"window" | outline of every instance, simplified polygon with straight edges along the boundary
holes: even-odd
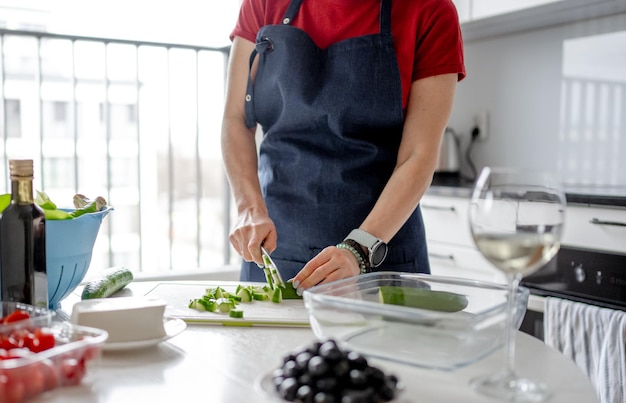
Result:
[[[7,134],[7,138],[22,138],[22,126],[21,122],[22,118],[21,107],[21,102],[18,100],[10,99],[5,100],[6,110]]]

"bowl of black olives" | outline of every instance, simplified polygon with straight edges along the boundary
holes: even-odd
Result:
[[[399,379],[394,374],[388,373],[376,366],[372,365],[364,355],[341,347],[332,339],[313,342],[285,355],[280,366],[265,374],[257,380],[257,385],[262,391],[278,400],[307,403],[369,403],[388,402],[396,399],[401,390]]]

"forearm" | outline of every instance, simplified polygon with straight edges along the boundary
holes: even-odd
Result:
[[[221,142],[222,152],[225,169],[239,213],[249,210],[259,210],[266,212],[265,204],[262,197],[257,172],[257,154],[255,136],[255,128],[246,128],[244,102],[249,72],[248,67],[248,58],[255,44],[236,36],[233,42],[228,70],[228,79],[226,85],[226,97],[222,125]]]
[[[404,128],[396,166],[388,182],[372,210],[359,227],[387,242],[398,232],[413,212],[430,185],[437,162],[441,139],[451,112],[457,80],[456,75],[443,75],[415,81],[412,85]]]
[[[222,148],[225,171],[232,191],[238,213],[241,213],[247,210],[266,212],[265,204],[261,192],[257,170],[258,162],[254,132],[246,128],[244,124],[238,119],[231,119],[225,118],[223,122],[222,135]]]
[[[416,156],[397,166],[371,212],[362,223],[360,228],[387,242],[398,232],[416,208],[431,182],[434,168],[427,166],[428,157]]]

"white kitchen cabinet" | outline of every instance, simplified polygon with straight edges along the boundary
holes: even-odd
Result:
[[[504,275],[482,256],[475,246],[470,232],[468,216],[469,202],[469,193],[460,193],[454,196],[440,195],[434,191],[426,194],[421,201],[422,214],[424,219],[432,274],[466,278],[504,283]],[[573,247],[620,253],[626,253],[626,208],[569,204],[566,209],[566,214],[562,244]]]
[[[566,218],[562,244],[568,246],[612,252],[626,253],[626,209],[622,208],[612,207],[587,206],[569,205],[566,211]]]
[[[618,14],[626,11],[626,2],[622,0],[508,0],[476,0],[472,2],[467,0],[453,0],[457,6],[464,38],[466,42],[499,36],[518,32],[541,29],[547,27]]]
[[[422,213],[425,224],[427,241],[432,274],[465,278],[484,281],[505,283],[504,275],[500,272],[478,252],[474,244],[469,227],[468,217],[469,197],[439,196],[427,194],[422,198],[421,207]]]

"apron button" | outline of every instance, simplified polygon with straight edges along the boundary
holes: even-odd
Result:
[[[285,25],[290,23],[291,19],[290,21],[290,18],[286,17],[287,18],[284,18],[282,22],[284,23],[282,24],[286,24]]]
[[[246,94],[245,99],[246,102],[250,102],[252,98],[250,94]]]

